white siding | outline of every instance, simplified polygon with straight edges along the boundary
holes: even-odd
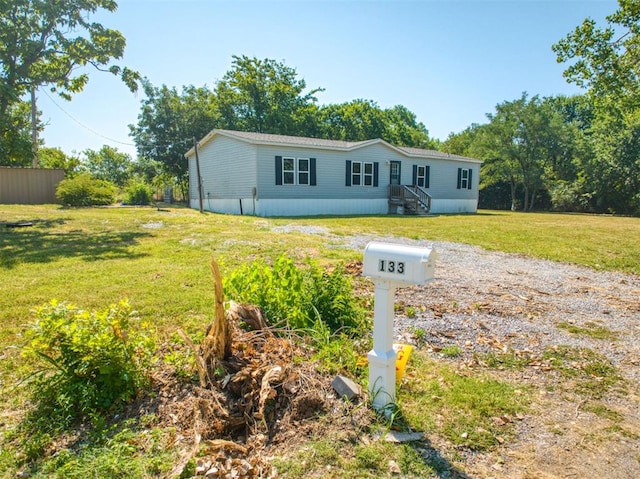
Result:
[[[401,183],[407,185],[413,184],[413,165],[429,166],[429,187],[425,189],[432,197],[432,213],[469,213],[477,211],[480,164],[473,161],[463,161],[445,158],[411,158],[382,143],[378,143],[349,151],[286,145],[280,146],[255,145],[219,134],[202,147],[199,151],[203,188],[203,205],[206,210],[239,215],[242,201],[242,213],[263,216],[290,216],[336,214],[385,214],[389,212],[388,201],[388,187],[390,179],[390,161],[401,161]],[[316,185],[276,185],[276,157],[316,158]],[[346,186],[346,160],[378,163],[378,186]],[[194,156],[189,158],[191,207],[198,207],[198,193]],[[457,189],[458,168],[472,169],[472,189]]]
[[[257,185],[256,178],[256,147],[252,145],[226,137],[220,136],[204,145],[199,151],[200,169],[203,182],[203,195],[204,201],[218,199],[238,199],[252,196],[252,189]],[[198,199],[197,178],[195,156],[189,158],[190,186],[190,199]]]

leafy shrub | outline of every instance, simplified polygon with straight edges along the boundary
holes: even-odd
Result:
[[[354,294],[351,278],[340,265],[330,273],[309,260],[303,267],[298,268],[291,259],[281,255],[272,266],[261,260],[239,267],[224,279],[224,289],[227,297],[236,301],[254,304],[261,307],[270,323],[274,325],[285,325],[294,329],[312,329],[317,319],[321,319],[332,331],[357,329],[362,326],[365,318],[364,311],[359,305]]]
[[[63,205],[68,206],[81,206],[108,205],[114,203],[116,188],[112,183],[102,180],[93,179],[89,174],[84,173],[71,178],[66,178],[59,183],[56,192],[56,196]]]
[[[133,330],[129,325],[136,317],[127,301],[123,301],[97,313],[80,310],[75,305],[53,301],[35,310],[37,319],[26,333],[28,343],[23,352],[25,356],[37,359],[44,367],[34,379],[34,396],[41,407],[47,408],[67,422],[75,418],[105,411],[133,397],[147,382],[147,373],[155,346],[152,337],[143,332]]]
[[[151,203],[153,196],[153,192],[150,186],[142,182],[138,181],[134,181],[127,186],[126,193],[126,203],[132,205],[147,205]]]

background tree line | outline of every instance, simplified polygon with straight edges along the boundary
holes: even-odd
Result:
[[[117,5],[112,0],[60,1],[17,0],[0,4],[0,38],[5,48],[0,51],[0,161],[3,165],[28,166],[33,156],[31,105],[27,93],[36,86],[48,86],[66,99],[83,88],[88,79],[87,74],[74,74],[76,67],[89,64],[118,76],[133,90],[141,85],[144,93],[137,124],[129,126],[139,157],[135,160],[107,145],[97,152],[86,150],[78,158],[66,157],[60,150],[40,149],[41,166],[63,166],[70,175],[83,170],[94,176],[124,185],[131,177],[150,182],[176,184],[186,198],[188,185],[187,164],[183,154],[213,128],[228,129],[353,141],[381,138],[395,145],[441,150],[485,160],[481,172],[480,206],[490,208],[543,209],[640,214],[640,87],[638,81],[640,38],[640,1],[619,0],[619,9],[607,18],[607,26],[601,29],[589,18],[552,47],[559,62],[567,63],[565,78],[585,89],[583,96],[542,98],[523,93],[520,98],[499,103],[484,124],[475,124],[441,142],[430,138],[427,129],[406,106],[383,108],[371,100],[357,99],[339,104],[319,105],[316,96],[323,88],[308,88],[295,69],[275,60],[234,56],[230,70],[212,87],[155,85],[135,72],[110,63],[121,56],[126,42],[120,33],[86,21],[87,14],[101,8],[113,11]],[[73,38],[76,29],[85,33]]]

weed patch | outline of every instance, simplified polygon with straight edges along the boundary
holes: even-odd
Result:
[[[623,380],[614,366],[603,356],[588,348],[579,348],[562,345],[546,349],[543,353],[542,357],[552,369],[559,372],[562,376],[572,379],[575,391],[588,397],[595,398],[600,398],[611,388]]]
[[[260,260],[234,270],[224,279],[224,290],[227,297],[236,301],[257,305],[262,309],[271,325],[276,326],[286,326],[290,329],[308,329],[314,326],[317,319],[321,319],[334,332],[342,329],[349,330],[357,330],[364,325],[365,316],[354,295],[351,279],[339,265],[330,273],[309,260],[304,267],[297,267],[291,259],[281,255],[271,266]]]
[[[617,340],[619,336],[618,333],[594,322],[586,322],[583,328],[566,322],[559,322],[556,327],[563,329],[572,334],[582,336],[587,336],[595,339],[610,340]]]
[[[441,431],[453,444],[464,445],[475,450],[488,450],[514,435],[514,423],[526,409],[529,401],[526,393],[510,384],[495,380],[487,376],[461,374],[445,364],[439,364],[429,360],[421,353],[412,355],[414,366],[409,374],[411,376],[401,390],[401,407],[404,418],[414,428],[420,430]]]

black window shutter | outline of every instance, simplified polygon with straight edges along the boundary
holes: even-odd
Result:
[[[275,159],[275,167],[276,185],[281,185],[283,184],[283,180],[282,167],[283,167],[282,160],[282,156],[276,156]]]
[[[373,181],[373,185],[374,187],[378,187],[379,181],[378,183],[379,169],[379,164],[378,162],[374,162],[373,166],[374,168],[373,174],[374,172]]]
[[[472,189],[472,169],[469,169],[468,172],[468,189]]]
[[[310,158],[310,163],[309,167],[310,171],[309,175],[310,181],[310,185],[312,186],[316,186],[316,158]]]
[[[429,188],[430,186],[430,166],[428,165],[426,166],[425,177],[426,175],[425,182],[425,188]]]
[[[417,176],[418,166],[414,164],[413,167],[412,185],[414,186],[417,185]]]
[[[345,186],[351,186],[351,162],[350,160],[346,160],[346,169]]]
[[[462,172],[462,168],[458,168],[457,181],[457,189],[461,189]]]

